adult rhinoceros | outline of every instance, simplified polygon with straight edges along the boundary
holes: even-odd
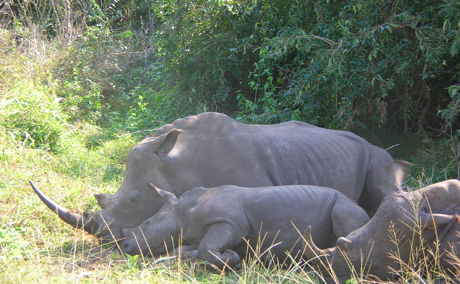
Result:
[[[126,171],[122,185],[114,195],[104,194],[94,195],[103,210],[93,213],[72,213],[54,203],[36,190],[43,201],[66,222],[77,228],[84,228],[87,232],[101,236],[121,237],[121,228],[137,226],[159,210],[164,201],[149,189],[149,182],[178,196],[185,191],[197,186],[211,187],[228,184],[249,187],[300,184],[317,185],[336,189],[352,200],[357,201],[367,209],[375,211],[380,203],[387,194],[397,190],[395,175],[393,171],[394,160],[386,151],[370,144],[362,138],[350,132],[325,129],[301,122],[293,121],[272,125],[252,125],[241,123],[223,114],[215,113],[203,113],[198,115],[185,117],[163,127],[142,141],[129,152]],[[111,233],[107,230],[108,223]]]

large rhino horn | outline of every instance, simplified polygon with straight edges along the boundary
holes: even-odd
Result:
[[[89,217],[92,215],[85,212],[83,214],[70,212],[70,211],[58,205],[46,196],[30,181],[29,182],[35,192],[39,197],[47,206],[50,210],[54,212],[64,221],[73,227],[79,229],[83,229],[89,233],[95,235],[99,233],[101,226],[97,223],[95,218]]]

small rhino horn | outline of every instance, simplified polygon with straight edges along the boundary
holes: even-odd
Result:
[[[97,202],[102,209],[106,208],[110,203],[111,201],[112,195],[108,194],[94,194],[95,199],[96,197]]]
[[[342,251],[346,251],[350,249],[352,244],[352,241],[344,237],[340,237],[337,239],[336,246]]]
[[[460,218],[460,216],[456,214],[455,215],[445,214],[432,213],[428,213],[421,211],[419,214],[420,219],[420,223],[422,227],[423,228],[430,229],[434,229],[435,226],[438,226],[446,224],[450,222],[458,222]]]

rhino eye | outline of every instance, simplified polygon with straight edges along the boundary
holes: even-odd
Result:
[[[139,194],[136,192],[132,193],[131,192],[129,199],[130,202],[137,202],[139,199]]]

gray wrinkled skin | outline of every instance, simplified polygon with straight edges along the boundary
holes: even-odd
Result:
[[[306,184],[323,186],[336,189],[354,201],[358,200],[362,206],[374,212],[386,195],[397,190],[393,167],[393,160],[387,152],[370,144],[359,136],[349,132],[332,130],[317,127],[302,122],[294,121],[273,125],[251,125],[240,123],[223,114],[215,113],[205,113],[177,120],[161,128],[152,136],[145,139],[129,152],[126,172],[122,185],[114,195],[97,195],[98,202],[103,209],[93,216],[104,219],[109,224],[115,237],[120,237],[120,228],[137,226],[157,212],[163,204],[163,200],[157,197],[148,186],[150,182],[179,196],[186,190],[199,186],[211,187],[228,184],[250,187],[275,185]]]
[[[75,228],[83,228],[88,232],[108,240],[122,238],[121,228],[137,226],[157,212],[163,204],[163,200],[153,193],[147,184],[152,183],[179,196],[186,190],[199,186],[212,187],[228,184],[249,187],[300,184],[317,185],[336,189],[352,200],[358,201],[361,206],[370,213],[375,212],[384,197],[397,190],[397,178],[394,173],[394,161],[386,151],[370,144],[362,138],[350,132],[325,129],[297,121],[293,121],[272,125],[250,125],[241,123],[223,114],[215,113],[204,113],[180,119],[157,130],[155,134],[146,138],[128,153],[127,166],[123,182],[115,194],[96,194],[95,196],[102,209],[94,213],[86,212],[64,220]],[[43,201],[48,204],[54,204],[49,208],[58,208],[51,200]],[[63,211],[58,216],[70,215]]]
[[[151,254],[156,255],[167,252],[165,247],[172,248],[180,235],[191,246],[181,252],[183,257],[196,257],[221,267],[225,263],[235,268],[240,262],[240,256],[245,254],[247,247],[243,238],[249,241],[250,247],[263,252],[271,245],[281,242],[270,249],[271,254],[283,261],[288,251],[295,258],[302,256],[302,247],[301,234],[309,226],[315,228],[313,238],[322,247],[331,246],[339,236],[343,236],[366,223],[369,219],[365,211],[355,203],[341,193],[329,188],[302,185],[259,187],[247,188],[228,185],[211,188],[198,187],[185,192],[178,200],[172,194],[156,189],[167,200],[158,213],[147,220],[137,228],[123,229],[126,238],[120,242],[120,246],[127,254]]]
[[[411,192],[399,192],[387,197],[383,202],[376,213],[366,225],[352,232],[344,238],[339,239],[335,247],[315,252],[324,256],[320,258],[323,262],[329,261],[337,275],[342,279],[350,278],[350,266],[345,262],[344,254],[348,258],[357,272],[361,271],[363,257],[368,258],[366,267],[371,275],[374,275],[382,279],[392,279],[390,268],[400,271],[400,265],[392,256],[398,255],[398,258],[407,264],[410,258],[419,253],[418,261],[424,256],[420,250],[423,246],[426,255],[430,247],[435,250],[436,242],[440,242],[439,251],[442,255],[441,260],[441,265],[455,275],[455,268],[449,264],[449,253],[454,247],[454,255],[460,258],[460,217],[455,214],[460,214],[460,182],[456,180],[448,180]],[[312,262],[322,267],[318,260]],[[312,258],[311,250],[307,255]]]

